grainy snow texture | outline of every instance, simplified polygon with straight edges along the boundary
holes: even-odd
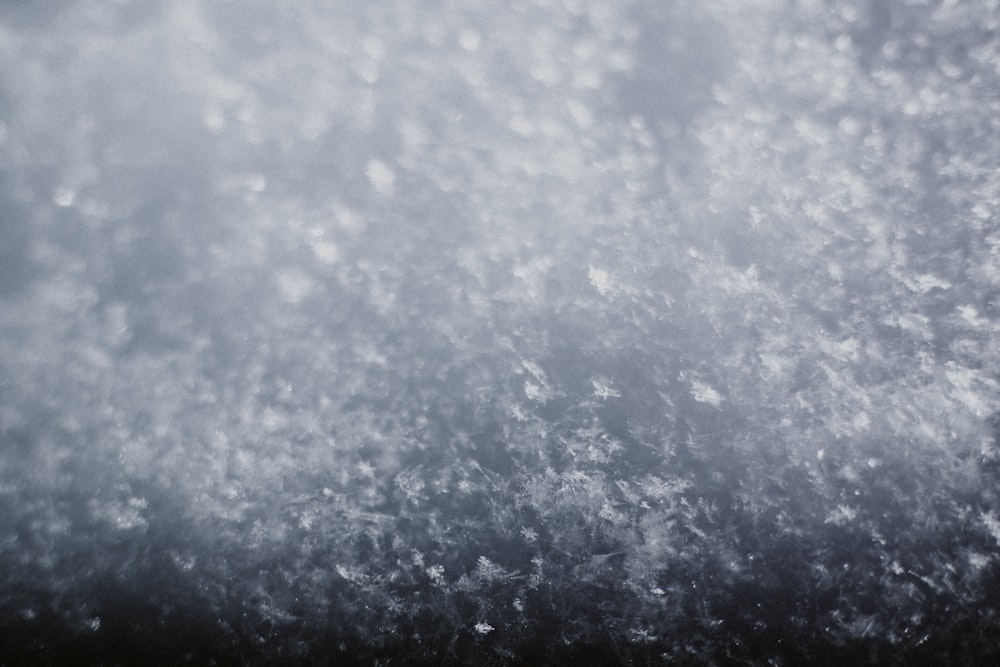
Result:
[[[1000,664],[1000,4],[994,0],[597,1],[573,0],[326,2],[80,0],[0,3],[0,664],[760,664]]]

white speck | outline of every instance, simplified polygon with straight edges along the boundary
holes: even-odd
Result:
[[[464,28],[459,32],[458,41],[462,49],[472,52],[477,51],[481,45],[481,36],[479,32],[472,28]]]
[[[72,189],[65,187],[60,187],[56,189],[52,200],[60,207],[69,207],[73,205],[77,194]]]
[[[851,507],[842,504],[837,506],[836,510],[829,513],[825,520],[825,523],[831,523],[838,526],[842,526],[851,521],[857,516],[857,510]]]
[[[365,171],[370,183],[375,190],[381,194],[385,195],[389,195],[393,193],[395,184],[395,174],[392,169],[383,162],[377,159],[371,159],[368,163]]]
[[[203,123],[210,131],[215,132],[221,131],[225,125],[225,117],[223,111],[217,107],[210,107],[203,112]]]
[[[385,46],[383,40],[376,35],[369,35],[364,38],[363,45],[363,49],[368,57],[375,61],[378,61],[383,59],[385,55]]]
[[[588,277],[593,285],[602,296],[606,296],[611,288],[611,277],[608,271],[592,266],[588,266]]]
[[[981,513],[980,517],[987,530],[998,543],[1000,543],[1000,520],[993,511]]]
[[[262,192],[267,187],[267,180],[265,176],[258,174],[252,174],[247,177],[245,181],[247,188],[256,193]]]
[[[873,469],[879,466],[881,462],[880,461],[879,459],[873,457],[868,459],[867,464],[869,468]]]
[[[311,247],[316,257],[322,262],[328,264],[332,264],[336,263],[339,257],[339,250],[336,244],[321,239],[314,242]]]
[[[867,428],[870,424],[870,419],[867,413],[863,411],[861,411],[853,418],[852,422],[855,428],[859,430],[863,430]]]
[[[474,627],[476,632],[484,636],[494,630],[493,626],[485,622],[478,622]]]
[[[567,104],[570,113],[575,122],[583,129],[589,128],[593,122],[593,117],[589,108],[580,102],[575,100],[570,100]]]
[[[908,277],[904,278],[904,284],[911,290],[918,293],[926,293],[935,288],[947,289],[951,287],[951,283],[931,274],[923,274],[912,278]]]
[[[527,380],[524,385],[524,390],[525,394],[529,400],[536,400],[544,402],[544,393],[541,387],[537,384]]]
[[[816,454],[817,460],[823,461],[825,454],[825,450],[821,448],[817,452]]]
[[[308,276],[295,270],[290,270],[278,274],[277,279],[279,289],[284,299],[293,304],[297,304],[303,301],[311,291],[313,287],[313,282]]]
[[[594,378],[590,381],[594,389],[594,395],[601,400],[606,400],[609,398],[616,398],[620,397],[620,393],[611,386],[610,381],[604,378]]]
[[[696,401],[709,404],[717,407],[721,406],[722,398],[721,394],[713,388],[706,384],[698,381],[692,381],[691,394]]]
[[[988,565],[991,559],[989,555],[974,552],[969,554],[970,565],[976,570],[980,570]]]

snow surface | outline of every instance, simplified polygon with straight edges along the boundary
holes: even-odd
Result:
[[[0,4],[0,583],[0,664],[284,663],[429,664],[689,663],[694,664],[988,664],[1000,658],[1000,497],[1000,8],[994,0],[610,2],[535,0],[505,2],[102,2]]]

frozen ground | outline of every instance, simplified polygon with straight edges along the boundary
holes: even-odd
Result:
[[[1000,9],[994,0],[610,2],[519,0],[508,2],[82,2],[5,2],[0,14],[0,664],[529,664],[985,664],[1000,658]]]

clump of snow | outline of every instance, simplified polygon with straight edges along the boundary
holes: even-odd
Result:
[[[395,188],[396,177],[395,173],[387,164],[380,160],[372,158],[368,163],[365,172],[372,187],[380,194],[388,196],[394,192]]]
[[[607,296],[611,290],[612,285],[610,273],[603,269],[592,266],[588,266],[588,276],[592,284],[602,296]]]
[[[707,384],[696,380],[691,382],[691,395],[696,401],[709,404],[715,407],[719,407],[722,402],[722,397],[719,392]]]

